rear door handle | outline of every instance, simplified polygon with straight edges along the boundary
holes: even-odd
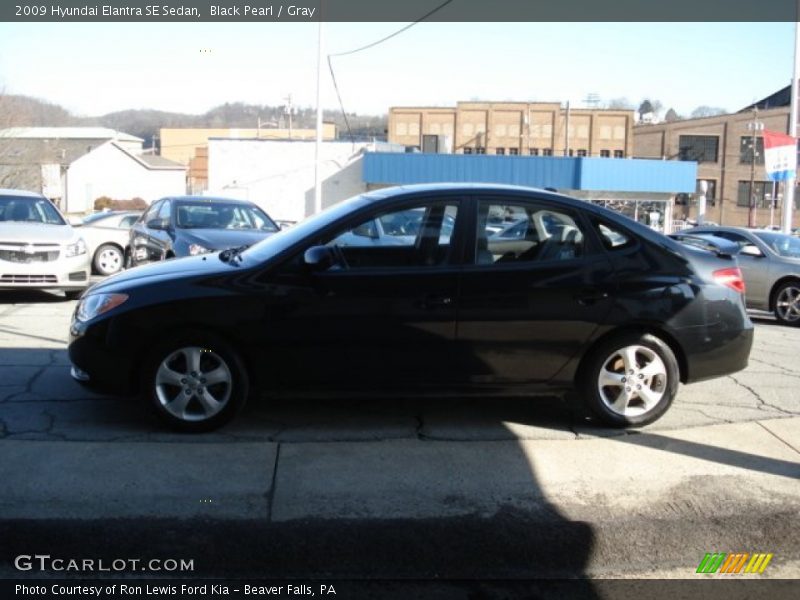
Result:
[[[579,305],[586,306],[593,305],[600,301],[607,299],[610,295],[605,292],[601,292],[597,290],[587,290],[578,294],[575,299]]]
[[[452,305],[452,297],[445,295],[429,295],[422,300],[422,308],[431,310],[435,309],[446,308]]]

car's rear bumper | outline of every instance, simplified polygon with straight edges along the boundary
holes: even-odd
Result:
[[[753,324],[747,318],[745,326],[738,330],[721,330],[717,328],[699,327],[688,330],[681,330],[678,337],[685,354],[685,383],[690,383],[727,375],[746,369],[753,342],[754,332]]]

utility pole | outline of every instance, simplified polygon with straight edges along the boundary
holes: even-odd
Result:
[[[291,141],[292,137],[292,115],[293,109],[292,102],[292,98],[291,94],[289,94],[284,98],[287,102],[286,107],[285,105],[284,113],[288,115],[288,136]]]
[[[798,79],[800,72],[800,22],[795,22],[795,47],[792,78],[791,81],[791,97],[789,123],[789,135],[796,138],[797,137]],[[790,178],[785,182],[783,200],[782,230],[786,235],[791,232],[793,215],[795,202],[795,194],[796,176]],[[800,0],[797,0],[797,14],[796,19],[800,20]]]
[[[747,128],[752,132],[751,151],[750,197],[748,217],[748,227],[756,227],[756,208],[757,210],[755,187],[755,167],[757,155],[757,135],[758,131],[762,130],[764,125],[757,120],[758,109],[754,106],[753,111],[753,121],[747,124]]]
[[[315,182],[314,205],[314,213],[316,214],[322,210],[322,186],[320,169],[323,121],[322,116],[322,106],[321,102],[322,94],[322,84],[323,48],[323,19],[321,18],[318,25],[318,54],[317,77],[317,103],[315,153],[315,161],[314,178]]]

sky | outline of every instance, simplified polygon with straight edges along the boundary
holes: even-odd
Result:
[[[421,23],[379,45],[359,53],[332,59],[346,112],[384,115],[392,105],[452,106],[463,100],[568,101],[576,108],[584,105],[588,94],[596,94],[602,102],[625,96],[636,106],[646,97],[685,116],[702,104],[733,112],[786,86],[792,75],[795,23]],[[290,93],[296,106],[316,106],[318,25],[307,23],[0,23],[0,92],[27,95],[55,103],[80,116],[96,116],[124,109],[153,109],[198,114],[227,101],[281,106]],[[325,55],[345,52],[372,43],[404,27],[405,23],[324,23],[323,46]],[[324,64],[322,102],[324,108],[338,108],[330,74]]]

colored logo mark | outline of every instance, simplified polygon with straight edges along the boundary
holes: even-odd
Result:
[[[698,573],[711,574],[715,573],[722,574],[726,574],[763,573],[773,556],[773,553],[706,553],[704,557],[701,561],[696,571]]]

